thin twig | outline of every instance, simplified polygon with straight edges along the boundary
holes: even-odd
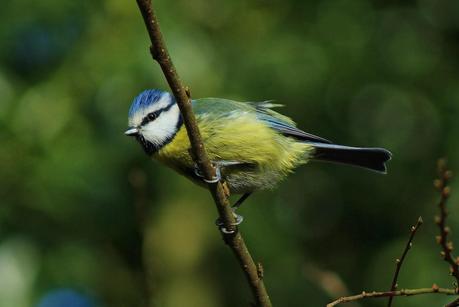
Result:
[[[180,110],[188,135],[191,147],[191,154],[193,159],[206,179],[210,180],[214,177],[216,173],[214,168],[211,164],[205,149],[192,108],[190,100],[189,90],[184,87],[172,62],[163,39],[156,16],[151,4],[151,0],[136,0],[143,17],[151,42],[150,52],[154,60],[158,62],[169,85],[174,95]],[[227,192],[221,182],[209,183],[209,189],[215,202],[220,218],[223,221],[224,227],[233,234],[222,234],[225,242],[228,244],[237,258],[244,272],[253,294],[257,306],[264,307],[270,307],[271,303],[262,278],[261,274],[258,274],[257,266],[245,244],[243,237],[235,225],[235,219],[228,198]]]
[[[434,294],[455,295],[457,294],[455,289],[441,288],[434,284],[431,288],[408,289],[404,289],[396,291],[376,292],[363,292],[357,295],[342,297],[326,305],[326,307],[332,307],[342,303],[346,303],[363,299],[370,298],[390,297],[399,296],[410,296],[426,294]]]
[[[452,252],[453,250],[453,243],[447,239],[451,229],[446,225],[446,221],[448,214],[446,204],[451,192],[449,185],[448,187],[449,182],[452,177],[452,172],[447,169],[446,159],[440,159],[438,162],[438,174],[439,178],[434,181],[434,185],[440,192],[440,199],[439,203],[440,215],[436,217],[436,223],[438,226],[440,231],[440,235],[436,237],[437,243],[441,245],[442,249],[441,254],[442,258],[449,264],[451,275],[456,279],[456,283],[455,287],[458,288],[459,282],[459,259],[455,258]]]
[[[433,294],[437,293],[448,295],[458,295],[459,273],[459,258],[455,258],[452,254],[453,248],[452,242],[448,241],[448,236],[450,229],[446,225],[447,212],[446,205],[447,200],[450,194],[450,189],[448,185],[449,181],[452,177],[452,172],[446,168],[446,161],[443,159],[438,161],[438,168],[439,178],[434,181],[434,186],[440,191],[441,195],[439,204],[440,212],[440,216],[435,218],[440,230],[440,235],[436,237],[438,244],[442,245],[442,250],[441,254],[443,258],[450,266],[450,272],[456,279],[455,287],[453,289],[447,288],[440,288],[435,284],[430,288],[408,289],[396,290],[398,277],[400,271],[404,260],[412,244],[415,235],[423,220],[419,218],[416,224],[411,229],[411,233],[409,239],[400,259],[397,259],[397,263],[391,287],[391,291],[383,292],[363,292],[357,295],[342,297],[328,304],[327,307],[332,307],[342,303],[352,302],[367,298],[371,298],[390,297],[388,306],[391,306],[392,298],[396,296],[409,296],[425,294]],[[459,307],[459,297],[452,302],[444,306],[446,307]]]
[[[410,235],[404,250],[401,257],[397,259],[396,260],[396,267],[391,286],[390,291],[394,291],[397,289],[398,285],[398,276],[399,274],[405,258],[408,252],[411,248],[412,246],[412,242],[417,231],[422,224],[423,222],[422,217],[419,217],[415,225],[411,227],[410,231]],[[390,296],[389,299],[388,303],[388,307],[392,306],[393,296]]]

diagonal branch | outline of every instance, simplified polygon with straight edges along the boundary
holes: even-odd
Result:
[[[400,271],[407,254],[410,249],[411,249],[413,240],[416,233],[420,226],[422,225],[423,221],[421,217],[419,217],[415,225],[411,227],[410,234],[409,238],[400,258],[396,260],[396,267],[393,278],[390,291],[382,292],[363,292],[357,295],[342,297],[328,304],[327,303],[327,307],[332,307],[342,303],[345,303],[359,300],[367,298],[374,298],[389,297],[388,305],[389,307],[392,305],[393,297],[398,296],[408,296],[432,293],[455,294],[455,289],[446,289],[440,288],[434,284],[431,288],[411,289],[404,289],[397,291],[397,282]]]
[[[405,258],[408,252],[411,248],[412,246],[412,242],[417,231],[422,224],[423,222],[422,217],[419,217],[415,225],[411,227],[410,231],[410,235],[404,250],[401,257],[397,259],[396,260],[396,269],[393,278],[391,286],[390,291],[394,291],[396,290],[398,286],[397,282],[399,273],[403,264]],[[388,307],[392,307],[393,296],[390,296],[389,299],[388,303]]]
[[[381,292],[363,292],[357,295],[342,297],[328,304],[327,307],[333,307],[339,304],[356,301],[367,298],[372,298],[389,297],[388,307],[390,307],[394,296],[409,296],[425,294],[435,294],[458,295],[459,271],[459,257],[455,259],[452,254],[453,248],[452,242],[448,240],[449,229],[446,225],[447,214],[446,203],[450,193],[449,182],[452,177],[452,172],[446,168],[446,160],[443,159],[438,161],[438,168],[439,178],[434,181],[434,186],[440,191],[441,195],[439,204],[440,216],[436,217],[436,222],[440,230],[440,235],[436,237],[438,243],[442,248],[441,254],[443,258],[450,266],[450,274],[455,277],[456,281],[455,285],[453,289],[447,288],[440,288],[434,283],[431,288],[408,289],[396,290],[398,277],[401,268],[404,260],[408,252],[412,245],[412,242],[417,231],[423,222],[420,217],[417,222],[411,229],[411,233],[409,239],[400,259],[397,259],[397,263],[391,287],[391,291]],[[459,297],[446,305],[444,307],[459,307]]]
[[[187,131],[191,146],[190,152],[193,159],[206,179],[211,180],[215,177],[216,172],[210,161],[205,149],[192,108],[189,92],[185,89],[173,64],[167,49],[154,11],[151,4],[151,0],[136,0],[143,17],[151,42],[150,52],[154,60],[158,62],[176,99],[179,108]],[[232,233],[228,234],[222,234],[225,242],[229,245],[239,262],[249,284],[257,306],[264,307],[270,307],[271,303],[267,292],[263,282],[263,277],[260,269],[262,265],[256,265],[247,247],[241,234],[235,225],[235,219],[228,200],[227,192],[221,182],[209,183],[209,188],[220,216],[225,228]]]

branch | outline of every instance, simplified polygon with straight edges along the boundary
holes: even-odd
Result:
[[[438,162],[438,172],[439,178],[434,181],[434,185],[440,192],[440,199],[439,203],[440,215],[436,217],[436,223],[438,226],[440,231],[440,235],[436,237],[437,243],[441,245],[442,249],[441,254],[442,258],[449,264],[451,274],[456,280],[456,289],[458,288],[459,282],[459,258],[455,258],[452,253],[453,249],[453,243],[447,239],[450,232],[450,228],[446,224],[448,213],[446,206],[447,201],[450,195],[451,190],[448,184],[452,176],[452,172],[447,169],[446,159],[440,159]]]
[[[167,81],[174,95],[185,125],[191,146],[190,154],[204,176],[207,180],[211,180],[215,177],[216,173],[214,168],[211,164],[205,149],[192,108],[189,92],[184,88],[168,52],[154,11],[151,4],[151,0],[136,0],[142,15],[152,44],[150,50],[153,59],[157,61],[160,66]],[[264,307],[270,307],[271,303],[263,281],[261,265],[256,265],[247,247],[241,234],[235,225],[235,219],[228,200],[228,194],[221,182],[209,183],[209,188],[224,226],[232,234],[222,234],[225,243],[229,245],[239,262],[249,284],[257,306]]]
[[[332,307],[342,303],[345,303],[359,300],[369,298],[391,297],[400,296],[410,296],[426,294],[438,294],[453,295],[457,295],[456,290],[457,289],[440,288],[435,284],[430,288],[408,289],[404,289],[396,291],[378,292],[363,292],[357,295],[342,297],[326,305],[326,307]]]
[[[415,225],[411,227],[410,232],[409,238],[400,258],[396,260],[396,267],[393,278],[390,291],[384,292],[363,292],[357,295],[342,297],[328,304],[327,307],[332,307],[337,305],[343,303],[360,300],[366,298],[372,298],[389,297],[388,305],[389,307],[392,305],[393,297],[398,296],[408,296],[424,294],[430,293],[434,293],[455,294],[455,289],[443,289],[434,284],[431,288],[411,289],[407,289],[396,291],[397,287],[398,287],[397,282],[400,271],[405,259],[408,252],[411,249],[413,240],[416,233],[420,226],[422,225],[423,221],[421,217],[419,217]]]
[[[389,297],[388,307],[390,307],[394,296],[411,296],[415,295],[439,293],[449,295],[457,295],[459,292],[458,283],[459,285],[459,257],[455,258],[452,253],[453,249],[452,241],[448,241],[448,236],[450,229],[446,225],[446,220],[448,213],[446,207],[447,200],[450,195],[450,189],[448,184],[452,176],[452,172],[446,168],[446,160],[442,159],[438,161],[438,170],[439,178],[434,181],[434,186],[440,191],[441,195],[439,204],[440,216],[435,218],[440,230],[440,235],[436,237],[438,243],[442,248],[441,256],[450,266],[451,275],[455,277],[456,280],[454,289],[444,288],[439,288],[435,283],[431,288],[407,289],[396,291],[398,276],[406,256],[409,250],[412,246],[412,242],[417,231],[423,222],[421,216],[417,222],[411,229],[411,234],[400,259],[396,259],[396,268],[391,286],[391,291],[383,292],[363,292],[357,295],[342,297],[328,304],[327,307],[332,307],[342,303],[350,302],[360,300],[366,298],[370,298]],[[447,307],[459,307],[459,298],[444,306]]]
[[[411,227],[410,231],[410,235],[407,243],[401,257],[398,259],[396,259],[396,268],[392,282],[391,286],[390,291],[394,291],[396,290],[398,286],[397,282],[399,273],[403,264],[405,258],[408,252],[411,248],[412,246],[412,242],[417,231],[422,224],[423,222],[422,217],[419,217],[415,225]],[[388,303],[388,307],[392,307],[393,296],[390,296],[389,299]]]

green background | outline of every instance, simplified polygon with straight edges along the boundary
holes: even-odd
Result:
[[[421,214],[425,222],[402,270],[399,285],[404,288],[439,286],[452,287],[447,265],[441,259],[434,238],[437,232],[433,222],[438,196],[432,187],[437,157],[448,156],[452,169],[459,170],[459,4],[458,0],[418,1],[335,0],[331,1],[183,0],[154,2],[170,52],[184,83],[191,87],[192,97],[218,97],[252,101],[273,99],[286,105],[281,112],[294,118],[302,129],[342,144],[385,147],[394,153],[387,176],[339,165],[313,163],[301,168],[276,190],[256,193],[239,212],[246,217],[241,229],[255,258],[264,264],[266,285],[275,306],[322,306],[340,294],[389,289],[396,256],[400,256],[411,226]],[[136,142],[122,135],[127,125],[127,111],[134,96],[145,88],[167,88],[164,78],[148,52],[149,40],[135,0],[97,1],[18,0],[2,2],[0,36],[0,307],[43,306],[146,306],[145,297],[150,297],[150,306],[179,307],[247,306],[251,296],[239,267],[214,226],[216,212],[209,193],[148,158]],[[395,306],[440,306],[452,299],[438,295],[395,299]],[[450,222],[453,237],[459,241],[459,181],[453,181]],[[385,306],[386,300],[363,301],[352,306]]]

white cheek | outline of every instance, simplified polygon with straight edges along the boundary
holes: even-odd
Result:
[[[180,115],[177,105],[174,105],[167,111],[162,112],[157,119],[142,127],[141,132],[145,139],[156,145],[161,145],[174,135],[177,131],[177,125]]]

